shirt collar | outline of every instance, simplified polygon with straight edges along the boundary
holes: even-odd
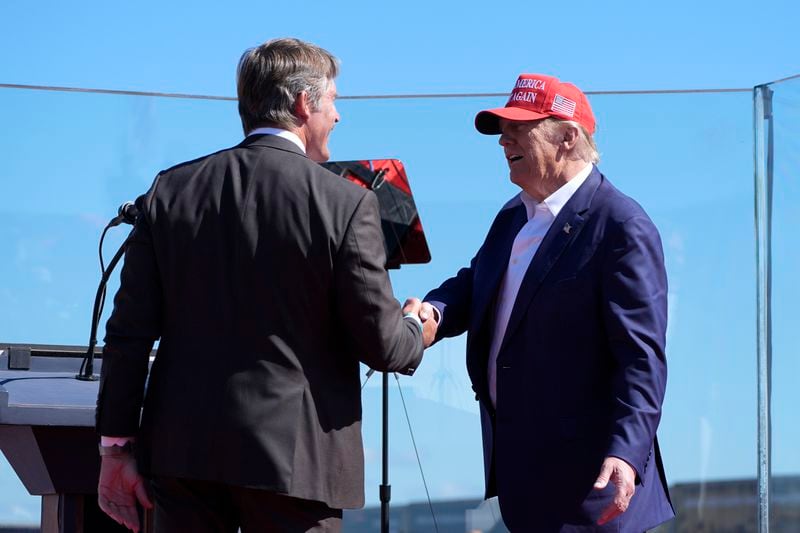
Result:
[[[553,218],[557,217],[563,207],[587,178],[593,169],[593,163],[588,163],[584,168],[557,190],[541,202],[538,202],[524,190],[520,192],[520,197],[525,206],[527,213],[529,219],[533,217],[535,211],[547,211],[551,214]]]
[[[254,135],[274,135],[288,140],[292,142],[300,148],[305,154],[305,146],[299,136],[292,132],[284,129],[269,127],[260,127],[249,132],[248,137]]]

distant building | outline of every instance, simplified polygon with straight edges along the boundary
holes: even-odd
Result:
[[[470,500],[432,501],[433,515],[430,506],[426,503],[415,503],[402,506],[390,506],[390,533],[434,532],[438,530],[434,526],[434,514],[439,533],[466,533],[467,529],[467,513],[475,509],[481,504],[481,500]],[[361,510],[344,512],[343,533],[374,533],[380,530],[381,519],[380,507],[371,507]]]
[[[680,483],[669,488],[677,515],[675,519],[655,529],[650,533],[757,533],[757,487],[755,479],[745,479],[692,483]],[[432,505],[439,533],[505,533],[496,499],[483,502],[477,499],[434,501]],[[800,476],[775,476],[771,485],[770,533],[800,533]],[[390,533],[423,533],[436,531],[430,507],[427,503],[416,503],[402,506],[391,506]],[[345,511],[343,533],[374,533],[380,530],[380,507],[371,507],[356,511]]]
[[[653,533],[757,533],[757,484],[755,479],[712,481],[701,483],[679,483],[670,488],[673,504],[676,510],[676,519],[654,530]],[[770,533],[796,533],[800,531],[800,476],[775,476],[771,484]]]

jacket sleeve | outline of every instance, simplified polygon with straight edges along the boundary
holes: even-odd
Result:
[[[101,379],[97,402],[96,421],[97,432],[105,436],[132,436],[137,433],[148,370],[149,355],[154,343],[161,335],[161,281],[156,263],[150,227],[145,206],[147,197],[142,196],[136,202],[140,214],[125,244],[126,248],[124,264],[120,277],[120,287],[114,299],[114,308],[106,326],[105,344],[102,358]]]
[[[341,246],[334,259],[337,316],[360,360],[377,371],[393,371],[412,374],[421,361],[423,352],[422,334],[417,323],[410,319],[403,319],[399,302],[395,299],[387,271],[383,237],[381,230],[377,198],[372,192],[367,192],[356,207],[344,236]]]
[[[646,216],[634,216],[617,228],[605,262],[603,277],[603,317],[611,353],[615,364],[613,378],[614,410],[608,455],[619,457],[631,464],[643,480],[659,421],[665,393],[667,372],[665,353],[667,318],[667,282],[661,242],[656,228]]]
[[[425,296],[424,300],[432,304],[439,312],[440,319],[435,341],[460,335],[466,331],[469,326],[472,301],[474,272],[475,265],[480,254],[480,250],[473,259],[468,267],[461,268],[455,276],[446,280],[437,288],[431,291]]]
[[[475,296],[475,279],[480,265],[492,262],[488,256],[485,261],[481,261],[482,255],[493,249],[498,242],[502,242],[509,235],[517,233],[527,219],[525,209],[516,196],[501,209],[495,218],[482,245],[471,261],[469,266],[463,268],[453,277],[445,281],[436,289],[429,292],[424,299],[436,307],[440,314],[440,321],[437,332],[436,340],[457,336],[465,332],[470,326]]]

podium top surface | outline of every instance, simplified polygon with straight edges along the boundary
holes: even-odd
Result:
[[[60,361],[54,361],[47,369],[15,370],[0,370],[0,425],[93,427],[95,423],[95,406],[100,381],[82,381],[75,379],[76,369],[76,359],[64,359]],[[0,356],[0,368],[6,368],[2,361]]]

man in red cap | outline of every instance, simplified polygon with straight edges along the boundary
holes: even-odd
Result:
[[[667,283],[660,237],[651,220],[637,203],[617,190],[594,164],[600,159],[592,137],[596,121],[586,96],[573,85],[543,74],[521,74],[505,107],[479,112],[474,123],[481,134],[499,134],[512,182],[523,189],[500,210],[472,263],[426,296],[422,312],[438,322],[437,340],[467,332],[467,366],[481,410],[487,497],[497,495],[505,524],[513,531],[611,531],[640,533],[674,517],[656,436],[666,385],[665,337],[667,322]]]

